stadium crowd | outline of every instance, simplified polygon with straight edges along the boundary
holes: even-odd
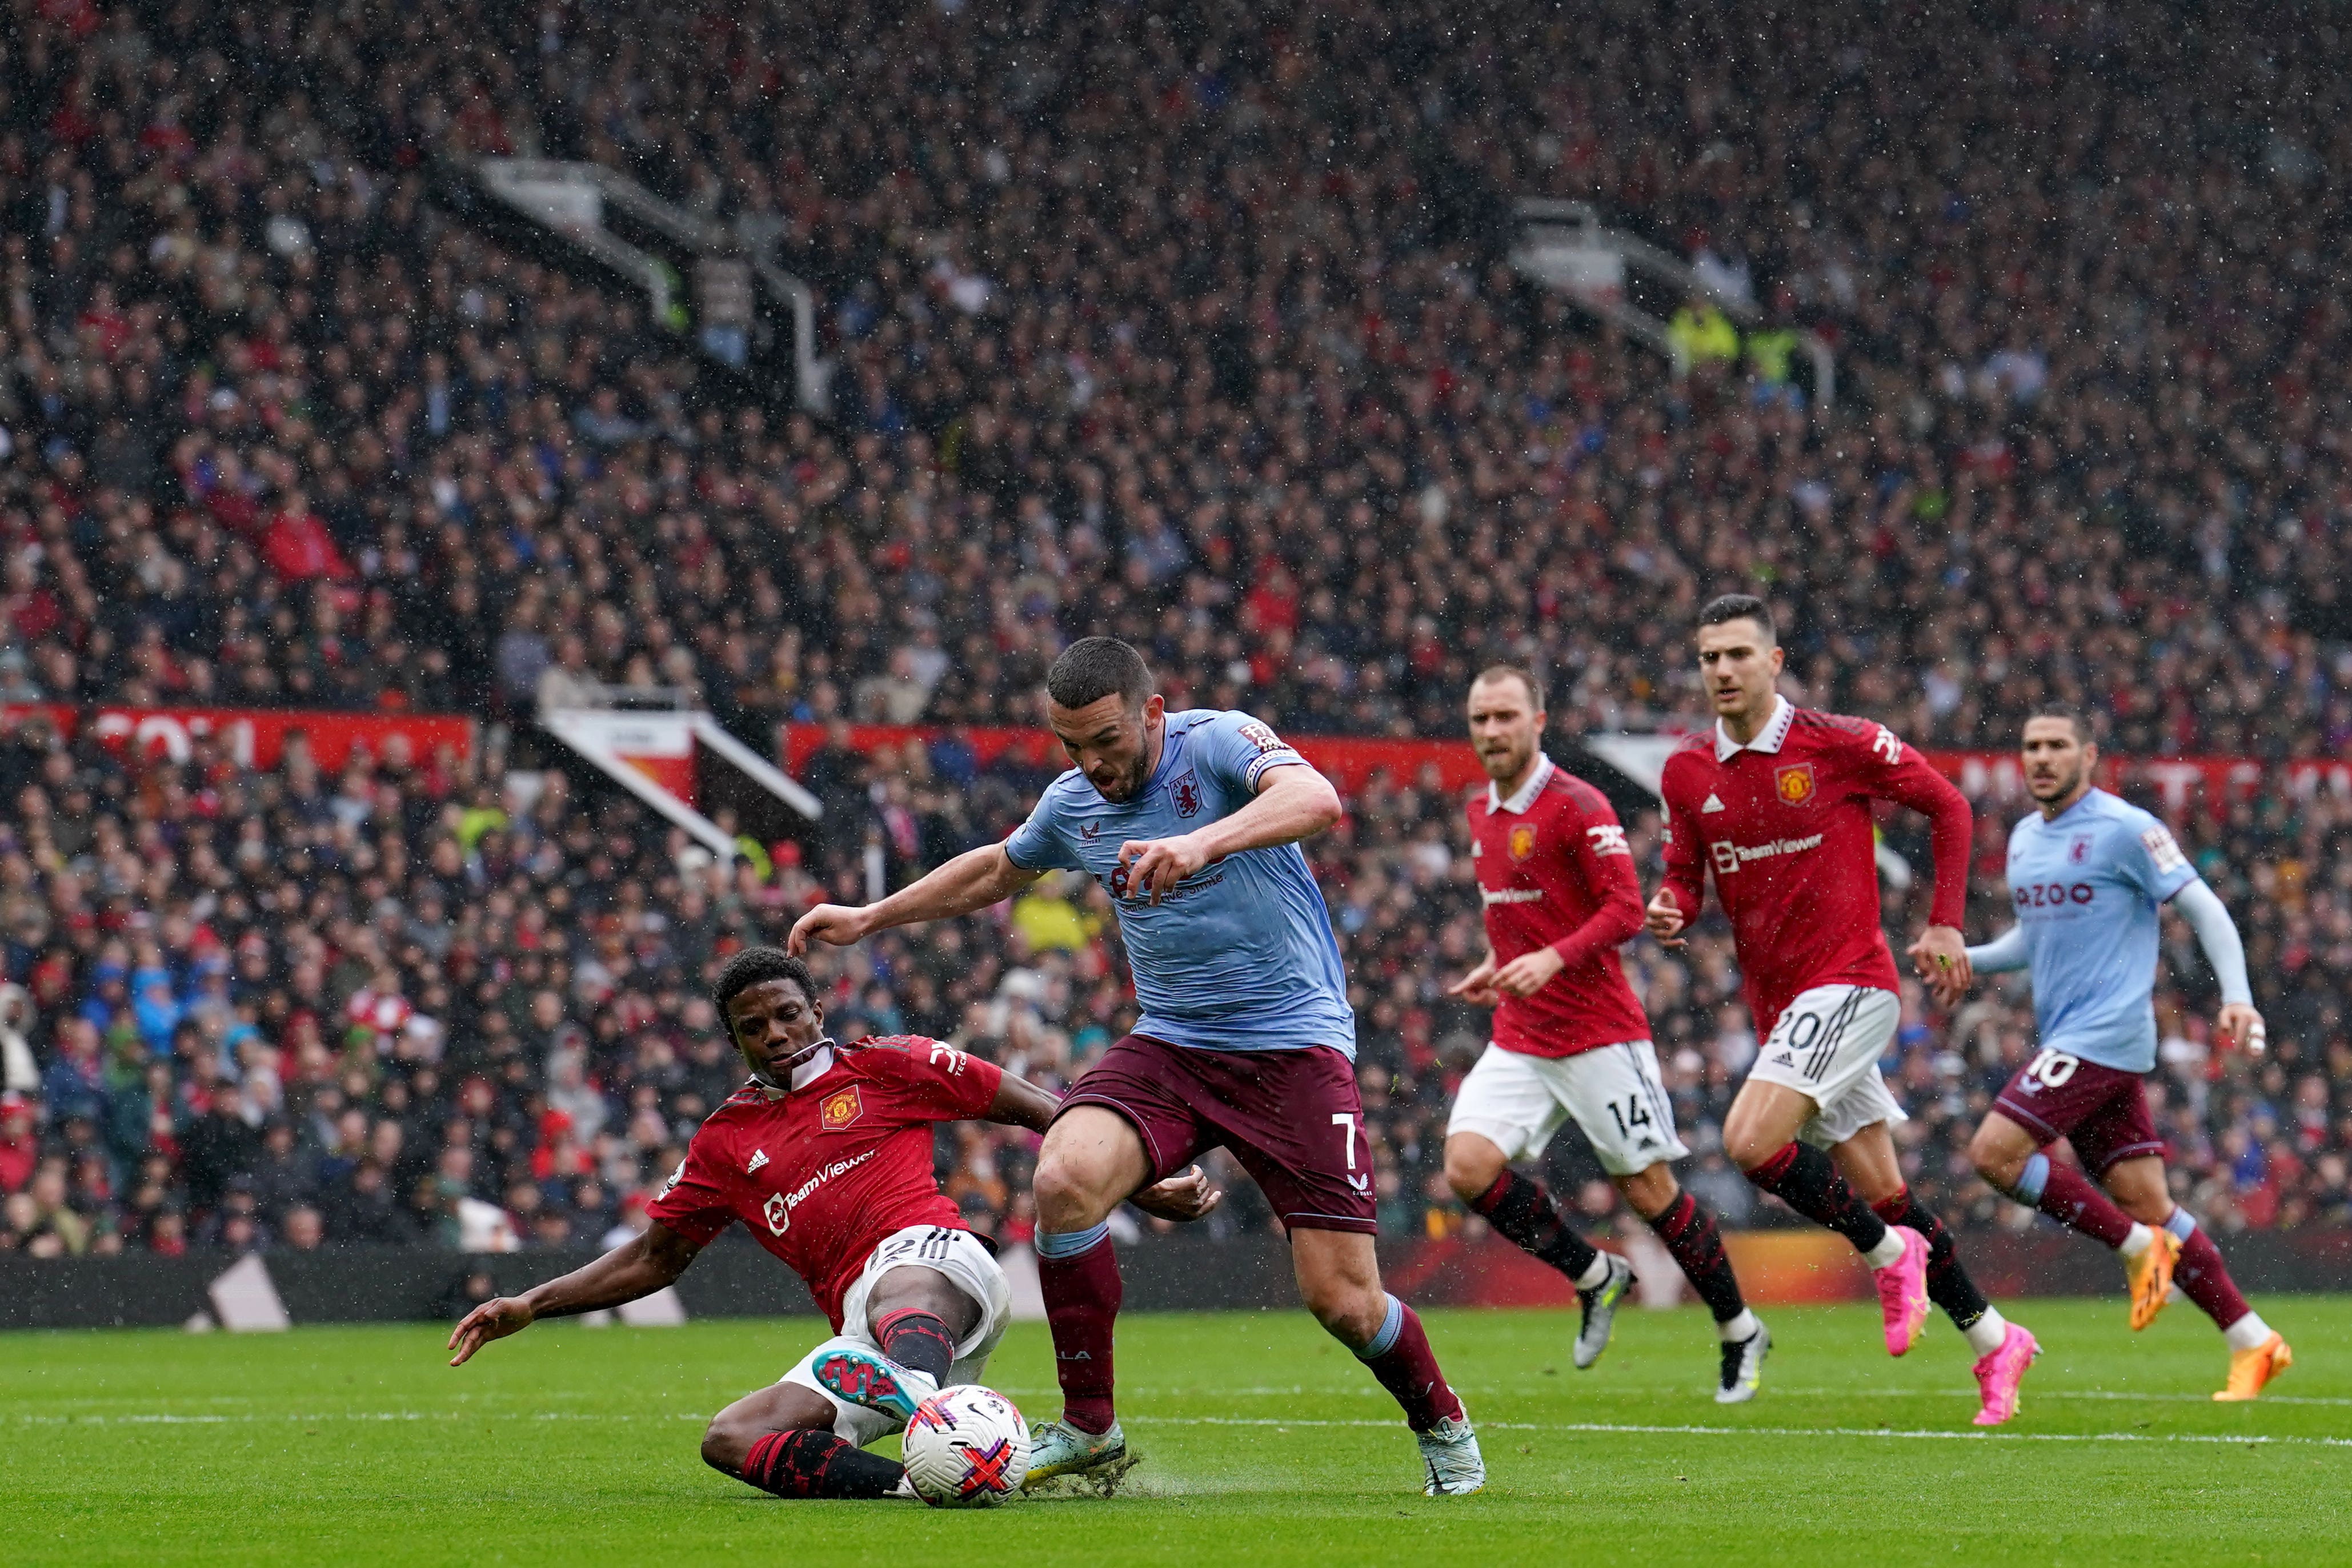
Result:
[[[569,681],[694,687],[728,726],[765,746],[778,718],[1022,723],[1044,662],[1070,636],[1110,630],[1144,641],[1176,701],[1245,707],[1296,731],[1452,735],[1469,672],[1497,653],[1552,671],[1560,730],[1640,728],[1696,711],[1680,629],[1711,591],[1759,584],[1790,631],[1793,692],[1937,744],[2003,747],[2034,700],[2081,699],[2115,750],[2308,758],[2352,746],[2352,672],[2345,306],[2326,283],[2352,146],[2322,16],[2288,8],[2212,26],[2149,3],[1940,14],[1933,48],[1839,5],[1775,14],[1614,4],[1590,27],[1514,8],[845,5],[813,20],[436,0],[403,11],[6,0],[0,110],[0,700],[467,711],[518,727]],[[0,739],[1,1005],[0,1241],[38,1250],[401,1239],[594,1240],[625,1219],[734,1070],[698,987],[711,953],[780,930],[822,886],[854,896],[869,820],[900,875],[1009,825],[1035,780],[928,754],[823,754],[814,777],[838,825],[769,881],[698,864],[627,804],[505,787],[506,751],[247,775],[208,750],[178,766],[62,743],[28,720]],[[2193,947],[2173,943],[2164,1113],[2191,1204],[2215,1226],[2351,1222],[2352,820],[2326,794],[2200,810],[2178,825],[2242,919],[2276,1053],[2260,1067],[2206,1054]],[[455,224],[434,200],[437,160],[507,151],[599,159],[763,242],[821,292],[834,422],[746,404],[630,297],[588,287]],[[1358,989],[1385,1218],[1422,1233],[1463,1223],[1434,1177],[1445,1096],[1481,1026],[1437,993],[1478,942],[1454,801],[1402,779],[1363,793],[1318,858]],[[1099,896],[1076,889],[852,956],[831,974],[840,1029],[939,1032],[1062,1081],[1118,1031],[1126,993]],[[1825,408],[1774,344],[1701,334],[1677,372],[1505,268],[1507,195],[1584,197],[1836,346],[1843,386]],[[1941,1019],[1915,1001],[1903,1048],[1917,1181],[1952,1211],[2013,1219],[1956,1159],[1968,1129],[2032,1036],[2009,991]],[[1735,1219],[1756,1205],[1705,1141],[1751,1047],[1726,947],[1707,938],[1683,957],[1634,948],[1705,1197]],[[959,1199],[1018,1234],[1024,1145],[970,1128],[944,1155]],[[1999,834],[1987,817],[1979,920],[1998,913]]]

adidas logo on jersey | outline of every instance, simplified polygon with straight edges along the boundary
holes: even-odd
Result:
[[[761,1168],[770,1162],[763,1150],[756,1149],[745,1167],[745,1173],[747,1176],[757,1172]]]
[[[1717,795],[1711,792],[1701,808],[1703,813],[1712,813],[1723,811],[1727,809]]]

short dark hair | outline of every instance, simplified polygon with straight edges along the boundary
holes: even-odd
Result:
[[[1148,666],[1138,650],[1119,639],[1100,635],[1082,638],[1071,643],[1055,659],[1046,676],[1047,692],[1054,704],[1064,709],[1080,709],[1108,695],[1119,695],[1129,708],[1139,706],[1150,695],[1153,682]]]
[[[2039,719],[2063,720],[2070,724],[2079,744],[2090,744],[2095,737],[2084,711],[2071,703],[2053,700],[2036,704],[2026,716],[2027,720]]]
[[[1515,678],[1524,684],[1535,710],[1540,712],[1546,709],[1546,695],[1544,685],[1531,668],[1512,661],[1499,661],[1488,664],[1478,673],[1473,685]]]
[[[1742,619],[1751,620],[1759,625],[1768,647],[1777,643],[1777,632],[1771,613],[1764,600],[1743,592],[1720,595],[1704,606],[1699,613],[1697,623],[1700,627],[1710,627]]]
[[[811,1002],[817,1000],[817,988],[807,964],[776,947],[761,946],[746,948],[730,958],[714,982],[710,995],[731,1038],[731,1022],[726,1022],[728,1006],[734,997],[754,986],[776,979],[790,980],[799,987]]]

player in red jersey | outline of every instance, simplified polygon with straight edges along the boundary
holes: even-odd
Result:
[[[1745,1304],[1714,1218],[1675,1180],[1670,1163],[1689,1154],[1678,1138],[1644,1016],[1614,951],[1643,927],[1642,897],[1625,832],[1604,795],[1558,767],[1538,748],[1547,716],[1540,684],[1528,668],[1497,664],[1474,680],[1467,703],[1471,740],[1492,782],[1467,808],[1489,953],[1450,993],[1496,1009],[1491,1044],[1461,1085],[1446,1134],[1444,1169],[1453,1190],[1504,1235],[1571,1280],[1584,1310],[1573,1363],[1590,1368],[1606,1348],[1616,1306],[1634,1281],[1630,1265],[1579,1236],[1539,1180],[1515,1172],[1509,1163],[1537,1155],[1568,1118],[1576,1119],[1617,1188],[1658,1234],[1715,1318],[1722,1350],[1717,1402],[1740,1403],[1755,1396],[1770,1336]]]
[[[1960,931],[1973,824],[1965,798],[1884,725],[1797,708],[1775,690],[1784,659],[1766,605],[1749,595],[1726,595],[1703,609],[1696,642],[1717,723],[1669,757],[1660,788],[1670,814],[1664,883],[1648,908],[1649,930],[1672,944],[1701,909],[1707,873],[1732,925],[1738,958],[1762,1047],[1723,1129],[1727,1154],[1759,1186],[1851,1240],[1874,1270],[1891,1354],[1907,1352],[1933,1299],[1969,1339],[1983,1400],[1977,1424],[1996,1425],[2014,1412],[2018,1385],[2039,1346],[2023,1328],[2006,1323],[1969,1279],[1939,1219],[1908,1193],[1888,1126],[1906,1118],[1878,1071],[1900,1019],[1899,979],[1880,922],[1872,800],[1893,800],[1930,817],[1937,878],[1930,924],[1908,952],[1923,973],[1966,986],[1969,966]]]
[[[729,960],[713,994],[752,1079],[698,1128],[680,1167],[653,1207],[646,1232],[571,1274],[476,1308],[452,1332],[453,1366],[540,1318],[570,1315],[638,1300],[674,1283],[711,1239],[735,1220],[803,1279],[836,1332],[775,1384],[738,1399],[710,1421],[700,1448],[707,1464],[776,1495],[792,1498],[909,1497],[899,1464],[861,1449],[902,1427],[919,1402],[944,1383],[976,1381],[1010,1321],[1010,1290],[988,1244],[970,1232],[932,1176],[932,1124],[974,1118],[1044,1132],[1059,1105],[1050,1093],[940,1040],[899,1036],[837,1046],[824,1031],[824,1011],[806,966],[773,948],[751,948]],[[1197,1218],[1219,1200],[1195,1168],[1137,1195],[1138,1206],[1171,1218]]]

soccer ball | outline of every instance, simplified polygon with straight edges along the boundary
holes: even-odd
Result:
[[[934,1507],[971,1508],[993,1507],[1018,1490],[1030,1465],[1030,1434],[1024,1420],[1012,1403],[995,1391],[975,1384],[944,1387],[920,1404],[908,1422],[902,1441],[902,1459],[910,1484],[919,1496]]]

